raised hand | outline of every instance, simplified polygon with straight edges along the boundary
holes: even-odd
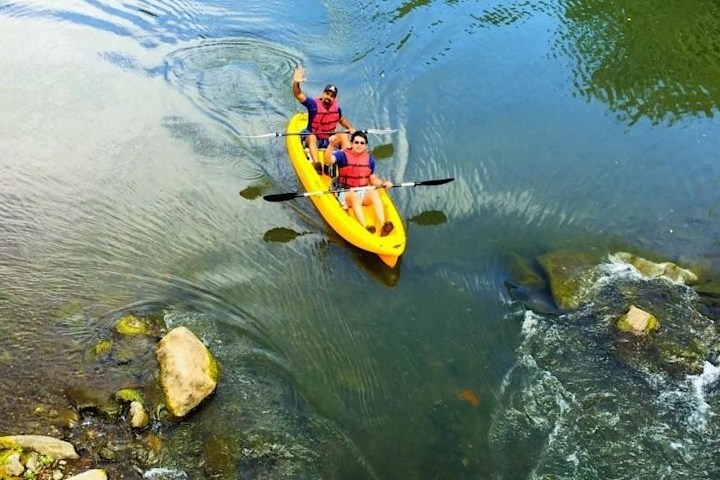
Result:
[[[303,67],[297,67],[294,72],[293,78],[293,82],[297,82],[300,83],[304,81],[305,79],[305,71]]]

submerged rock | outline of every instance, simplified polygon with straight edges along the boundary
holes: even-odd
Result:
[[[205,475],[209,478],[238,478],[237,467],[238,469],[238,456],[240,449],[237,438],[227,435],[227,436],[212,434],[204,438],[202,449],[204,461],[203,468]]]
[[[519,285],[527,289],[540,290],[547,288],[547,282],[539,268],[541,266],[536,262],[529,262],[518,254],[510,253],[508,256],[508,267],[513,279],[512,283],[514,286]]]
[[[79,412],[90,410],[106,415],[108,418],[113,420],[117,418],[121,411],[121,407],[119,403],[115,401],[112,394],[107,389],[100,386],[81,385],[68,388],[65,394]]]
[[[150,326],[145,322],[132,314],[129,314],[119,319],[115,325],[115,331],[122,335],[150,335],[151,331]]]
[[[537,260],[544,270],[549,282],[551,291],[556,304],[561,308],[566,310],[579,308],[586,300],[587,289],[591,287],[597,276],[595,272],[597,261],[588,254],[583,252],[567,251],[559,251],[540,256]]]
[[[108,318],[109,331],[99,332],[100,336],[83,353],[84,369],[79,374],[73,370],[70,382],[55,399],[31,405],[21,405],[23,398],[17,398],[18,409],[33,412],[36,428],[29,428],[17,421],[17,431],[37,431],[51,436],[28,435],[0,436],[0,478],[75,479],[137,478],[136,472],[157,466],[166,453],[165,432],[162,423],[170,417],[161,413],[182,416],[215,390],[219,375],[218,365],[206,347],[186,328],[176,329],[159,342],[161,333],[167,330],[163,317],[156,313],[145,316],[127,315],[120,321]],[[188,453],[180,439],[175,446],[185,458],[192,457],[198,450]],[[157,364],[160,358],[173,359],[173,368],[167,363]],[[11,410],[2,412],[11,422],[16,412]],[[165,376],[161,384],[160,377],[169,374],[176,377],[171,381]],[[53,438],[69,438],[75,445]],[[125,328],[115,329],[117,325],[132,326],[129,330]],[[47,430],[42,428],[42,421],[48,424]],[[192,458],[187,463],[192,466],[196,460]],[[89,470],[100,466],[104,470]],[[162,437],[155,433],[162,430]],[[201,458],[197,463],[206,464]]]

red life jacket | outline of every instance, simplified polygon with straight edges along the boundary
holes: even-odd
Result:
[[[317,111],[313,119],[310,127],[312,132],[315,133],[319,140],[323,140],[329,138],[333,133],[340,119],[339,106],[338,102],[334,99],[329,108],[325,108],[321,98],[319,97],[315,99],[317,107]]]
[[[350,188],[355,187],[367,186],[370,181],[370,176],[372,172],[370,168],[370,157],[367,151],[360,154],[355,153],[351,148],[343,150],[347,160],[347,164],[338,169],[338,175],[341,186]]]

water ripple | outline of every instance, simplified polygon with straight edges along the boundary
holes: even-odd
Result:
[[[241,39],[207,43],[178,50],[167,56],[165,60],[167,81],[191,99],[201,110],[233,132],[248,134],[254,132],[253,126],[267,130],[268,119],[285,118],[290,105],[294,102],[287,84],[295,67],[299,62],[297,53],[272,43],[251,39]],[[284,95],[273,95],[268,92],[285,92]]]

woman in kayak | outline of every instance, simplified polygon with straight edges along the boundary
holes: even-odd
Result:
[[[392,187],[392,182],[380,180],[374,173],[375,167],[375,159],[367,152],[367,135],[361,131],[354,131],[350,138],[350,148],[334,150],[341,145],[340,139],[330,139],[329,147],[325,150],[324,159],[326,164],[337,164],[338,170],[338,188],[345,189],[358,187],[373,186],[387,188]],[[386,221],[382,202],[376,189],[339,192],[338,199],[345,208],[351,208],[357,219],[372,235],[376,230],[375,225],[367,225],[362,207],[372,204],[375,214],[381,225],[380,236],[386,236],[393,230],[394,226],[391,221]]]

